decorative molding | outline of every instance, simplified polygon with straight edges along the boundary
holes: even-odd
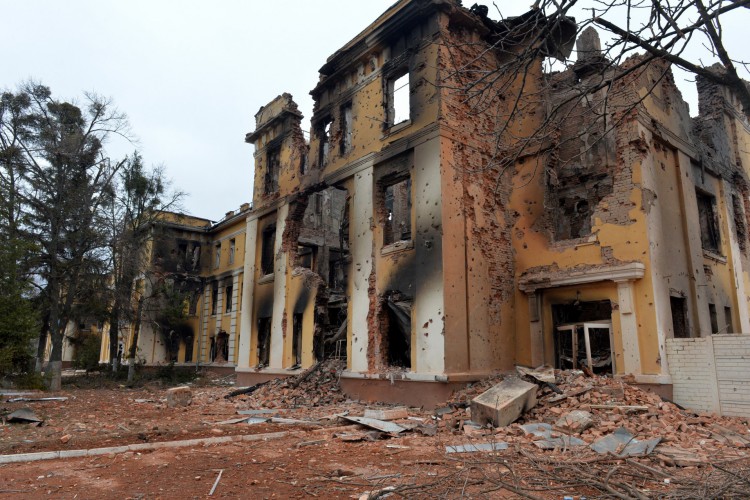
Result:
[[[565,270],[554,272],[540,272],[527,274],[519,280],[519,289],[528,294],[541,289],[553,288],[586,284],[604,281],[618,282],[623,281],[633,281],[642,278],[645,274],[645,265],[639,261],[626,264],[611,266],[605,266],[580,270]]]

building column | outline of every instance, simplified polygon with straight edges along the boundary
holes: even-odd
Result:
[[[638,326],[635,309],[633,303],[633,280],[617,280],[618,295],[620,319],[622,346],[623,344],[623,373],[637,375],[641,374],[640,352],[639,347]],[[666,360],[666,353],[660,353],[662,360]],[[661,347],[665,343],[661,338],[659,343]],[[664,364],[662,369],[666,370]]]
[[[208,332],[208,320],[210,312],[211,290],[211,286],[210,282],[204,289],[203,312],[201,326],[201,330],[199,346],[198,359],[201,362],[210,362],[209,356],[210,350],[210,344]]]
[[[373,209],[373,167],[371,166],[354,175],[350,206],[350,249],[352,261],[349,281],[350,303],[349,307],[350,315],[347,328],[349,370],[353,372],[368,372],[368,314],[370,309],[369,280],[374,267],[373,256],[373,249],[374,239],[372,226],[374,214]]]
[[[239,278],[239,274],[236,271],[232,279],[232,297],[230,298],[232,306],[230,318],[230,329],[228,343],[229,344],[228,351],[228,363],[232,364],[236,364],[235,355],[235,346],[237,339],[237,318]]]
[[[251,348],[251,338],[253,319],[253,306],[255,282],[256,238],[257,234],[258,220],[248,218],[247,223],[244,261],[243,282],[243,292],[241,310],[239,344],[239,358],[236,363],[237,368],[249,368]]]
[[[277,211],[276,229],[274,251],[275,258],[274,263],[274,289],[272,319],[270,352],[269,367],[277,369],[283,368],[284,331],[283,330],[287,291],[286,282],[287,254],[282,249],[283,236],[289,209],[289,205],[285,202]]]

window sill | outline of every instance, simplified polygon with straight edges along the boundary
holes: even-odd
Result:
[[[411,119],[408,119],[393,125],[388,128],[384,133],[383,138],[387,138],[388,136],[396,133],[412,125]]]
[[[598,239],[596,234],[592,234],[587,236],[565,240],[557,240],[551,242],[551,248],[556,249],[564,249],[582,246],[592,245],[597,243]]]
[[[268,275],[264,275],[258,280],[258,284],[265,284],[273,282],[275,278],[275,274],[266,274]]]
[[[413,240],[401,240],[384,246],[381,250],[381,256],[384,256],[404,251],[409,250],[414,248],[414,244]]]
[[[709,250],[704,249],[703,252],[703,256],[708,259],[719,263],[726,264],[727,260],[726,256],[721,255]]]

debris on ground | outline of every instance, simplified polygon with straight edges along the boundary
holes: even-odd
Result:
[[[192,401],[192,392],[190,388],[186,386],[181,386],[179,387],[171,388],[167,390],[167,403],[170,408],[183,407],[189,406]]]
[[[24,423],[41,424],[44,420],[38,417],[31,409],[27,408],[21,408],[5,416],[5,420],[10,423]]]
[[[534,384],[522,380],[518,378],[507,378],[472,400],[471,405],[471,412],[473,420],[481,424],[490,423],[496,427],[504,427],[514,422],[526,411],[530,410],[536,403],[536,395],[538,387]]]

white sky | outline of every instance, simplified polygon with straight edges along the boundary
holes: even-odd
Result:
[[[175,187],[189,194],[183,203],[185,212],[215,220],[252,198],[252,147],[244,142],[244,134],[254,129],[254,115],[260,107],[284,91],[292,94],[306,117],[302,127],[307,130],[313,104],[309,94],[327,57],[357,34],[396,1],[392,0],[276,0],[272,1],[246,0],[0,0],[3,22],[0,31],[1,88],[11,88],[31,77],[49,86],[59,99],[79,99],[82,91],[93,91],[113,98],[119,109],[128,114],[138,145],[112,144],[112,155],[124,155],[138,147],[147,163],[163,164]],[[526,12],[532,0],[498,1],[505,17]],[[745,11],[734,15],[739,39],[750,18]],[[478,1],[490,7],[490,17],[498,18],[491,1]],[[739,41],[738,50],[747,50]]]

